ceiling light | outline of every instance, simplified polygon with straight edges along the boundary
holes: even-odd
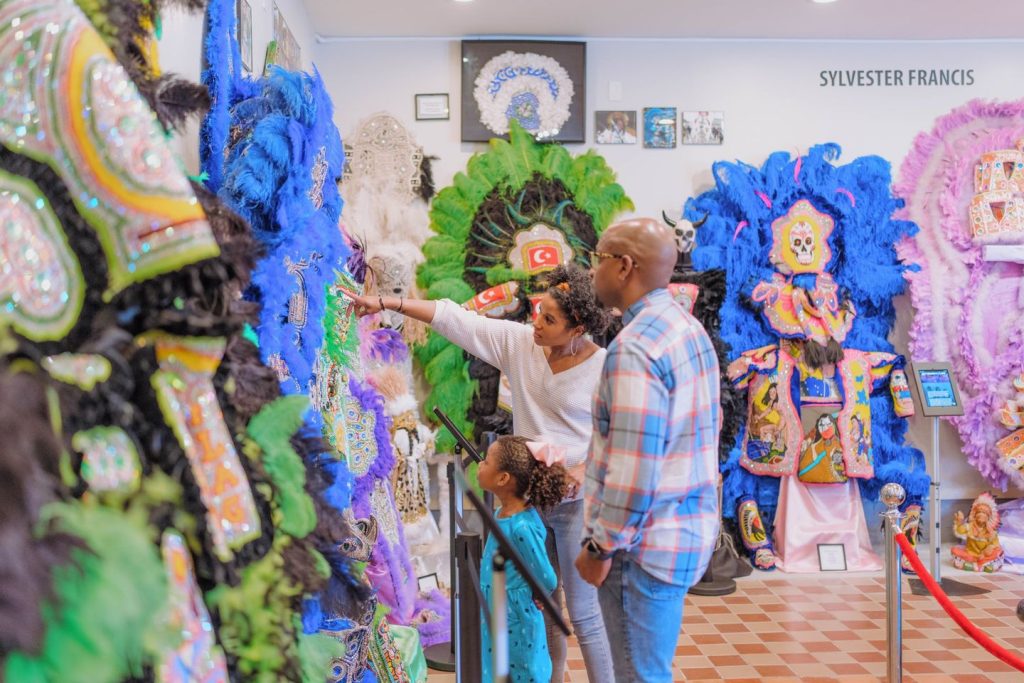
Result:
[[[472,2],[474,0],[455,0],[455,2],[464,3]]]
[[[827,4],[835,2],[837,0],[811,0],[816,4]],[[461,0],[464,1],[466,0]]]

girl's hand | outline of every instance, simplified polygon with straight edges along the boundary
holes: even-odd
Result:
[[[362,317],[378,313],[383,310],[381,297],[368,297],[353,294],[351,308],[358,317]]]

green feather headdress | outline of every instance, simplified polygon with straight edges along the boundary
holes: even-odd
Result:
[[[425,243],[422,250],[426,260],[418,269],[417,284],[432,299],[448,298],[462,304],[487,287],[514,280],[523,285],[521,292],[530,293],[533,282],[529,275],[506,261],[515,233],[540,222],[562,232],[574,253],[574,259],[584,265],[597,237],[618,213],[634,208],[605,159],[593,151],[573,157],[564,146],[538,143],[514,121],[507,141],[492,138],[489,151],[472,156],[464,173],[457,174],[452,185],[442,190],[434,199],[430,215],[432,230],[437,233]],[[473,427],[468,415],[478,388],[469,371],[469,361],[463,352],[432,331],[426,343],[418,346],[414,352],[432,389],[427,400],[428,415],[433,406],[440,406],[460,429],[470,434]],[[455,440],[444,431],[438,437],[439,451],[452,450]]]

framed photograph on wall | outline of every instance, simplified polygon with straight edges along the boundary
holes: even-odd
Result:
[[[253,51],[252,28],[252,11],[251,6],[248,0],[238,0],[237,7],[237,38],[240,49],[242,64],[245,70],[250,73],[253,71]]]
[[[637,111],[614,110],[610,111],[595,111],[595,140],[597,144],[636,144],[638,139],[636,125]]]
[[[435,93],[431,94],[415,94],[415,118],[417,121],[428,120],[450,120],[449,94],[445,93]]]
[[[643,147],[654,149],[664,149],[675,148],[677,143],[677,111],[675,107],[651,107],[643,109]]]
[[[461,138],[463,142],[485,142],[494,137],[507,136],[510,120],[515,120],[540,141],[585,142],[585,85],[586,43],[573,41],[468,40],[462,42],[462,109]]]
[[[280,9],[275,2],[273,13],[273,36],[277,50],[275,63],[289,71],[300,71],[302,66],[301,55],[301,50]]]
[[[718,111],[683,111],[681,119],[681,126],[680,137],[683,145],[721,145],[724,141],[724,112]]]

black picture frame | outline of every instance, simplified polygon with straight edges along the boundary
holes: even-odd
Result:
[[[415,120],[420,121],[446,121],[450,120],[450,101],[448,93],[426,93],[414,95],[414,102]],[[440,108],[443,101],[443,115],[435,110]]]
[[[461,67],[462,79],[461,102],[461,142],[486,142],[498,136],[481,122],[481,112],[474,96],[476,76],[489,60],[507,51],[533,53],[549,57],[558,62],[568,73],[573,83],[574,94],[570,106],[570,117],[556,135],[544,138],[544,142],[585,143],[586,124],[585,115],[586,89],[586,43],[581,41],[465,40],[461,43]]]
[[[252,25],[252,9],[248,0],[237,0],[236,8],[237,24],[237,41],[239,45],[242,64],[243,68],[249,73],[253,72],[253,48]]]
[[[432,573],[417,577],[418,589],[419,593],[429,593],[435,590],[440,590],[440,585],[438,577],[436,573]]]
[[[823,572],[838,571],[847,571],[847,563],[845,551],[845,545],[841,543],[818,543],[817,550],[819,562],[819,570]],[[823,556],[823,548],[828,553],[836,553],[837,548],[842,560],[841,568],[834,557]]]

